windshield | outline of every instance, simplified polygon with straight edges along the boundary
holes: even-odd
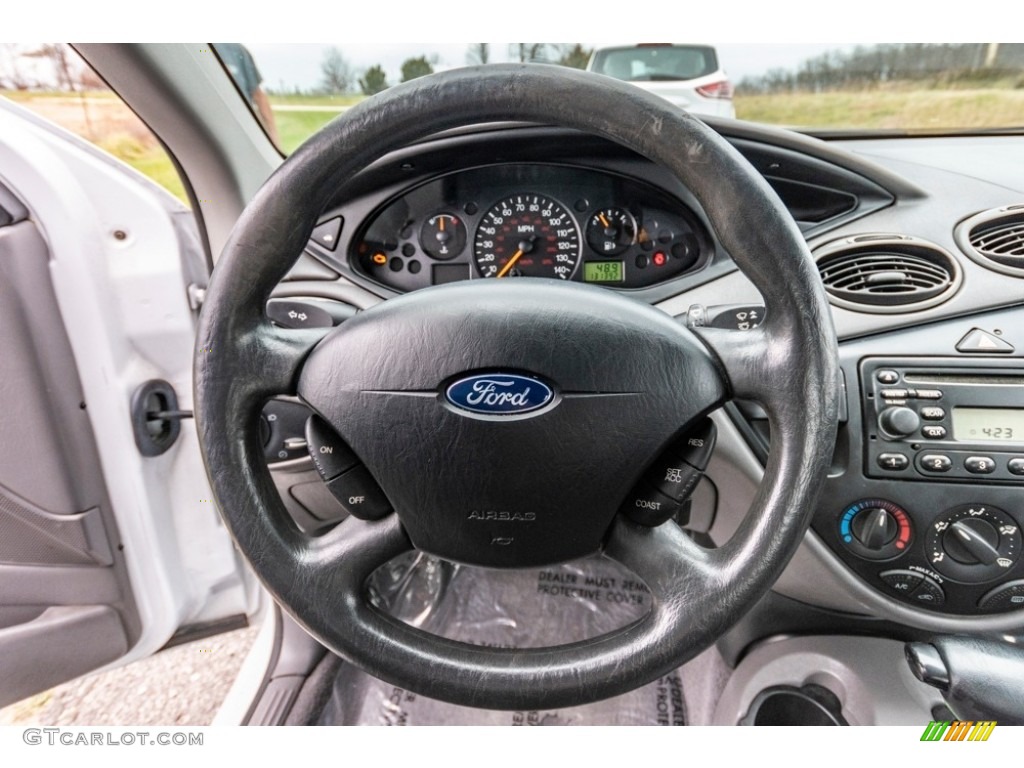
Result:
[[[887,43],[831,44],[820,43],[754,44],[718,43],[597,45],[593,43],[365,43],[331,44],[216,43],[212,47],[251,112],[284,155],[291,152],[324,124],[359,102],[400,83],[435,72],[464,66],[503,62],[538,62],[593,71],[628,81],[694,114],[771,124],[815,134],[887,135],[893,133],[954,134],[1024,130],[1024,43]],[[0,94],[21,102],[54,119],[83,114],[87,119],[57,120],[79,133],[117,116],[107,111],[119,108],[96,77],[63,46],[32,44],[0,44]],[[125,159],[138,166],[143,156],[138,152]]]
[[[957,133],[1021,129],[1024,124],[1024,43],[738,44],[734,43],[597,45],[582,43],[494,43],[294,45],[246,44],[222,55],[250,106],[287,154],[319,127],[354,104],[396,84],[434,72],[463,66],[502,62],[541,62],[596,71],[640,86],[693,113],[773,124],[812,133]],[[251,56],[252,65],[238,63],[240,54]]]

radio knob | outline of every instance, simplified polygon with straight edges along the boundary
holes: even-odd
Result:
[[[920,428],[920,418],[914,410],[906,407],[890,407],[885,409],[879,414],[878,421],[879,427],[886,436],[898,438],[905,437],[913,434]]]

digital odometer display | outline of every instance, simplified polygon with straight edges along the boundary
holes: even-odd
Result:
[[[975,443],[982,442],[1024,442],[1024,409],[972,408],[957,408],[952,409],[953,438],[958,441]]]
[[[585,282],[624,282],[624,262],[620,261],[610,261],[608,262],[585,262],[584,267],[583,278]]]

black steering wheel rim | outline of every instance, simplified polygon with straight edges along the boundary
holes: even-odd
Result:
[[[399,86],[350,110],[298,149],[262,187],[237,223],[211,280],[200,319],[195,360],[195,410],[204,458],[219,508],[237,544],[269,591],[302,625],[329,648],[387,681],[459,704],[495,708],[539,708],[592,701],[625,692],[670,671],[707,647],[765,593],[793,554],[806,529],[834,444],[838,398],[836,340],[826,299],[807,247],[786,209],[764,181],[727,142],[695,118],[649,94],[605,77],[539,65],[499,65],[444,73]],[[444,129],[507,119],[558,125],[596,134],[625,145],[674,172],[702,204],[719,239],[765,299],[768,320],[759,328],[745,333],[707,332],[701,339],[728,395],[761,401],[771,419],[773,442],[764,481],[748,516],[729,542],[714,551],[698,547],[673,524],[648,529],[617,517],[608,532],[604,553],[628,566],[652,588],[654,608],[645,618],[612,634],[566,646],[513,651],[466,645],[423,633],[375,610],[363,598],[364,581],[377,566],[412,546],[397,515],[372,523],[350,519],[320,538],[306,537],[289,520],[263,460],[255,424],[268,396],[297,393],[314,346],[326,378],[337,361],[321,351],[343,338],[344,326],[321,341],[319,332],[276,329],[263,313],[272,290],[302,252],[318,216],[344,181],[387,153]],[[686,349],[699,346],[686,329],[664,329]],[[712,395],[691,416],[718,404]],[[502,301],[531,288],[527,280]],[[496,297],[508,288],[485,288]]]

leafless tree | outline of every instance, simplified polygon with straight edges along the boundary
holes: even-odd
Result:
[[[467,63],[471,65],[483,65],[488,63],[490,59],[489,43],[474,43],[469,46],[467,51],[466,58]]]

